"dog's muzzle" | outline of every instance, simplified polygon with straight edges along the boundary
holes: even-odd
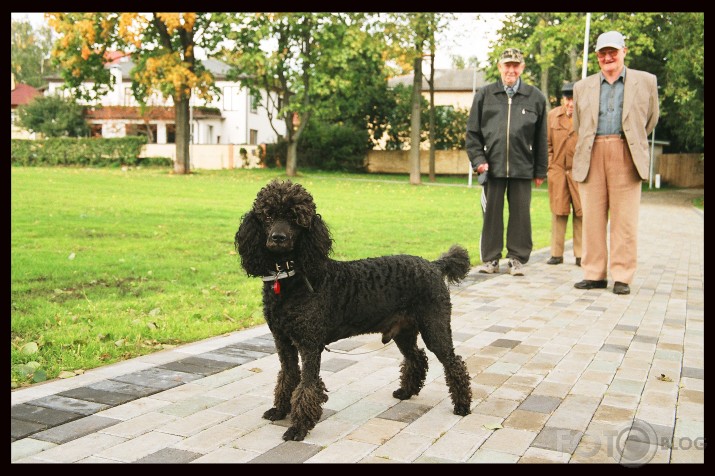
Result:
[[[284,252],[291,251],[293,247],[293,239],[290,224],[284,221],[278,221],[268,231],[266,245],[269,250],[276,252]]]

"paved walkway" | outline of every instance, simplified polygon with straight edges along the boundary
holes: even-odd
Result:
[[[401,355],[394,344],[381,345],[379,335],[366,335],[337,342],[323,356],[322,377],[330,393],[321,420],[302,442],[284,442],[281,438],[288,421],[269,422],[260,417],[270,407],[279,362],[266,325],[97,369],[69,379],[52,381],[11,392],[11,461],[17,463],[410,463],[537,463],[619,463],[633,466],[649,462],[704,463],[704,214],[688,204],[694,191],[644,193],[640,219],[639,267],[629,296],[613,295],[611,279],[607,290],[577,290],[572,285],[583,277],[568,248],[563,265],[547,266],[548,249],[533,254],[522,278],[503,272],[493,277],[472,272],[466,282],[452,288],[455,349],[468,364],[474,397],[471,414],[463,418],[453,414],[440,363],[428,352],[430,367],[421,395],[401,402],[391,396],[397,387]]]

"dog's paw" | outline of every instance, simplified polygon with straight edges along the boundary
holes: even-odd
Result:
[[[412,394],[405,390],[401,388],[396,390],[393,393],[393,397],[402,400],[406,400],[411,398]]]
[[[307,430],[302,430],[292,425],[282,436],[283,440],[288,441],[301,441],[304,439],[308,432]]]
[[[276,408],[271,408],[263,414],[263,418],[272,421],[281,420],[285,418],[287,414],[286,412],[282,412],[280,411]]]
[[[471,413],[471,411],[469,405],[456,405],[454,409],[454,414],[462,416],[465,416]]]

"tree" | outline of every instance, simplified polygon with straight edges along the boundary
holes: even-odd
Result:
[[[44,76],[54,73],[50,60],[50,53],[52,46],[52,33],[50,28],[45,26],[35,30],[29,21],[18,21],[12,20],[11,25],[11,71],[14,75],[17,82],[29,85],[38,88],[45,84]]]
[[[47,137],[79,137],[88,135],[89,128],[84,118],[83,107],[79,105],[71,98],[63,98],[56,96],[38,96],[26,104],[18,107],[18,121],[21,126],[33,132],[40,133]]]
[[[106,66],[110,59],[106,53],[114,50],[129,53],[135,65],[131,73],[133,94],[136,100],[144,106],[154,94],[173,100],[176,120],[176,159],[174,172],[178,174],[190,173],[189,142],[190,138],[189,111],[191,97],[194,92],[202,99],[210,100],[215,92],[213,77],[195,57],[195,49],[201,46],[210,56],[224,37],[227,26],[222,14],[184,12],[180,13],[53,13],[47,14],[48,22],[60,36],[54,45],[52,55],[66,84],[79,99],[94,100],[106,93],[115,81]],[[87,81],[94,85],[86,91],[79,87]]]
[[[348,96],[344,93],[354,86],[356,76],[352,64],[368,64],[361,55],[365,50],[366,36],[360,29],[367,14],[355,13],[240,13],[235,15],[232,30],[227,37],[235,42],[235,47],[223,49],[222,59],[233,67],[228,77],[239,80],[243,86],[255,91],[261,88],[272,92],[266,100],[275,102],[274,107],[279,111],[276,119],[285,121],[287,149],[286,174],[294,177],[297,173],[297,145],[301,135],[313,115],[320,115],[322,110],[330,107],[329,103],[320,99],[337,95]]]

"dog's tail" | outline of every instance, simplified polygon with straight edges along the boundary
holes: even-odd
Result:
[[[470,259],[467,250],[461,246],[454,244],[449,250],[433,262],[439,269],[444,277],[446,277],[449,283],[456,284],[462,281],[468,275],[470,268]]]

